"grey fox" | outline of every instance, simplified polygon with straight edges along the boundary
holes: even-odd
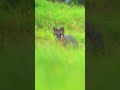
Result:
[[[61,44],[66,47],[67,46],[72,45],[74,47],[78,47],[78,41],[71,35],[64,35],[64,27],[62,27],[59,29],[58,29],[55,27],[53,27],[54,35],[56,39],[56,41],[57,41]]]

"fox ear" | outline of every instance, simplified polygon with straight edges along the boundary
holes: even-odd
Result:
[[[64,31],[64,27],[61,27],[61,31],[65,32]]]

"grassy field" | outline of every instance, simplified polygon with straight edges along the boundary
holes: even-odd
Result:
[[[38,90],[85,90],[85,8],[82,6],[69,6],[65,4],[61,3],[56,3],[48,2],[44,0],[36,0],[35,3],[35,46],[36,44],[35,51],[35,89]],[[53,34],[53,29],[52,31],[53,26],[55,26],[59,28],[62,26],[64,26],[65,30],[65,34],[70,34],[74,36],[75,36],[79,43],[79,48],[77,49],[69,48],[71,49],[66,49],[58,45],[56,45]]]

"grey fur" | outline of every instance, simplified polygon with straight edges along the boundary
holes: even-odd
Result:
[[[70,45],[75,46],[73,47],[78,47],[78,43],[77,39],[76,39],[71,35],[64,35],[64,27],[60,28],[60,30],[56,29],[58,28],[53,27],[55,37],[58,42],[61,42],[61,38],[64,42],[64,46],[66,47]]]

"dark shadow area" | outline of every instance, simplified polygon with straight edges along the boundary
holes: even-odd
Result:
[[[119,63],[120,63],[119,59],[120,57],[119,53],[120,49],[119,44],[120,46],[120,37],[119,32],[120,34],[119,27],[120,29],[119,20],[119,16],[120,14],[118,8],[118,3],[119,2],[115,3],[117,1],[112,1],[102,0],[98,1],[94,0],[86,0],[86,16],[85,18],[87,23],[88,21],[89,25],[86,24],[86,58],[86,90],[118,90],[120,89],[119,84],[119,79],[120,73],[119,69],[120,67]],[[103,55],[99,54],[95,55],[100,51],[103,50],[104,52],[104,54]],[[104,49],[99,49],[99,46],[104,46]],[[94,48],[93,47],[91,51],[91,46],[95,47]],[[97,41],[97,45],[96,43],[93,43]],[[92,38],[94,37],[95,39]]]
[[[0,29],[1,27],[0,32],[0,68],[1,70],[0,75],[0,90],[34,90],[35,88],[35,65],[35,52],[34,37],[35,39],[34,30],[34,21],[35,23],[34,16],[34,0],[24,1],[26,0],[17,0],[19,1],[13,0],[1,0],[0,3]]]

